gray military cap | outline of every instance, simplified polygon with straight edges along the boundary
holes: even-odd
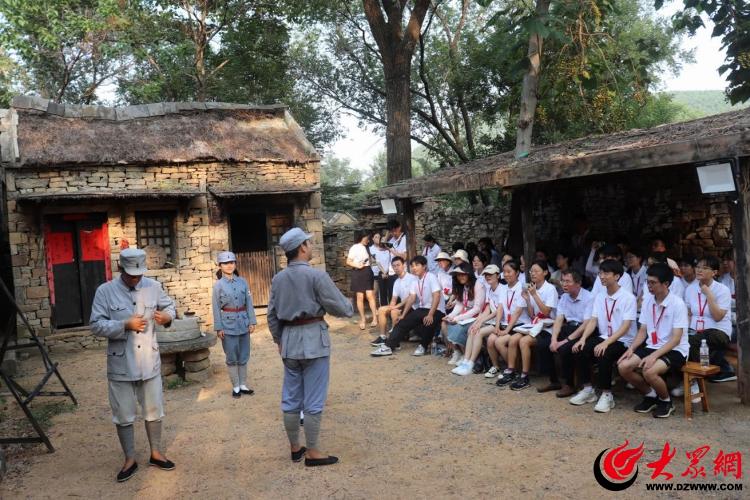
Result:
[[[217,261],[220,264],[230,262],[236,262],[236,257],[234,253],[229,251],[223,251],[218,254]]]
[[[120,265],[125,273],[132,276],[138,276],[142,275],[147,271],[146,262],[146,254],[143,250],[135,248],[126,248],[121,251],[119,261]]]
[[[288,252],[294,250],[306,241],[312,238],[311,234],[306,233],[296,226],[283,234],[279,240],[279,244],[285,252]]]

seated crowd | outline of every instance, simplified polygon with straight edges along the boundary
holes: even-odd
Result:
[[[419,342],[413,356],[440,353],[448,359],[453,375],[482,374],[498,386],[520,391],[531,386],[532,359],[536,359],[537,373],[549,379],[536,387],[539,393],[551,392],[575,405],[595,403],[594,410],[604,414],[616,406],[612,390],[616,375],[643,396],[635,411],[661,418],[669,417],[674,410],[671,396],[682,397],[681,369],[687,360],[699,361],[702,342],[708,346],[710,363],[720,367],[720,373],[710,380],[717,383],[737,379],[725,356],[733,340],[734,264],[730,253],[723,260],[707,255],[699,259],[683,255],[677,262],[669,258],[663,240],[653,240],[649,253],[623,244],[605,244],[594,241],[585,253],[559,249],[552,264],[547,254],[539,250],[528,268],[523,258],[497,252],[490,238],[483,238],[476,244],[453,244],[452,254],[443,251],[431,235],[426,236],[420,254],[407,261],[405,237],[397,223],[393,223],[389,240],[377,234],[369,251],[373,258],[373,272],[379,284],[379,306],[372,322],[380,329],[371,356],[391,356],[406,340]],[[698,393],[697,383],[691,384],[691,393]]]

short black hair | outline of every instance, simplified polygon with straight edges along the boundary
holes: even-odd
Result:
[[[628,252],[633,255],[641,259],[641,261],[643,260],[646,254],[643,250],[643,249],[637,246],[633,246],[628,249]]]
[[[689,265],[690,266],[694,268],[696,266],[697,260],[694,255],[686,254],[679,259],[678,264],[682,265],[683,264]]]
[[[537,259],[539,260],[534,260],[529,268],[529,271],[532,266],[537,265],[545,274],[546,272],[545,279],[545,280],[549,280],[550,276],[549,269],[547,261],[546,261],[542,259]]]
[[[647,276],[653,277],[657,279],[661,283],[668,283],[670,286],[674,279],[674,274],[672,270],[667,263],[655,263],[648,267],[647,272]]]
[[[483,266],[487,266],[490,262],[490,258],[485,251],[478,251],[473,255],[472,259],[477,258],[482,262]]]
[[[410,261],[411,265],[417,263],[423,266],[427,266],[427,258],[421,255],[420,255],[413,257]]]
[[[561,277],[567,275],[571,276],[571,277],[575,283],[580,284],[582,283],[582,278],[581,274],[577,271],[572,269],[571,269],[566,270],[561,272]]]
[[[296,248],[286,252],[285,253],[286,258],[288,262],[293,260],[297,258],[299,254],[299,252],[301,245],[297,247]]]
[[[459,250],[465,249],[464,248],[464,244],[463,242],[457,241],[452,244],[452,249],[454,253]]]
[[[391,260],[392,265],[393,263],[400,262],[405,263],[405,259],[403,257],[399,256],[394,256]]]
[[[721,264],[718,258],[712,255],[705,255],[703,258],[699,259],[698,264],[702,263],[706,266],[710,268],[714,271],[720,271]]]
[[[430,243],[436,242],[436,240],[432,234],[428,234],[424,236],[423,241]]]
[[[397,220],[396,219],[392,219],[387,222],[387,229],[390,230],[401,227],[401,223]]]
[[[602,272],[612,273],[622,276],[624,271],[623,266],[619,261],[613,260],[604,260],[599,266],[599,271]]]
[[[512,259],[504,263],[503,265],[503,269],[505,266],[510,266],[511,268],[512,269],[518,273],[520,273],[520,264],[517,260]]]

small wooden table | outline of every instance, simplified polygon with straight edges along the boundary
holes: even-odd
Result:
[[[709,403],[706,388],[705,378],[709,376],[714,375],[720,372],[720,368],[715,365],[711,365],[704,367],[700,363],[688,361],[682,368],[683,375],[684,393],[685,417],[689,419],[692,418],[692,399],[697,396],[701,397],[702,408],[704,412],[709,412]],[[698,394],[690,394],[690,379],[697,379],[700,391]]]

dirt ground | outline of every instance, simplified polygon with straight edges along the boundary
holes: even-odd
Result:
[[[684,452],[709,444],[712,450],[701,463],[708,470],[706,481],[714,481],[711,463],[719,449],[749,453],[748,410],[737,403],[734,384],[711,385],[712,413],[698,413],[691,422],[683,418],[681,403],[671,418],[662,420],[634,413],[631,408],[639,399],[630,391],[616,391],[617,406],[609,415],[594,414],[592,405],[576,408],[550,394],[538,394],[534,389],[518,392],[498,388],[480,376],[459,377],[451,374],[445,359],[434,357],[412,358],[410,344],[390,359],[369,357],[371,332],[360,332],[355,324],[344,320],[332,322],[333,360],[329,397],[320,440],[325,450],[340,457],[341,462],[333,467],[311,468],[290,461],[279,409],[282,366],[267,329],[254,333],[250,373],[254,396],[231,399],[220,346],[211,349],[216,373],[208,382],[165,391],[166,415],[163,439],[167,454],[178,466],[170,473],[143,466],[130,481],[118,485],[113,478],[123,462],[107,402],[104,351],[96,350],[52,354],[81,404],[75,411],[54,416],[49,433],[57,452],[48,455],[43,446],[8,448],[9,472],[0,488],[1,498],[279,498],[494,498],[511,494],[531,498],[590,498],[610,494],[596,483],[591,467],[601,450],[618,446],[626,439],[646,446],[637,483],[619,495],[630,499],[644,495],[651,470],[644,465],[660,457],[665,440],[679,450],[668,469],[678,479],[689,463]],[[148,457],[146,435],[140,423],[136,428],[139,464],[146,465]],[[700,494],[717,498],[741,498],[743,492]],[[14,406],[6,399],[6,415]],[[37,365],[34,357],[25,366]]]

